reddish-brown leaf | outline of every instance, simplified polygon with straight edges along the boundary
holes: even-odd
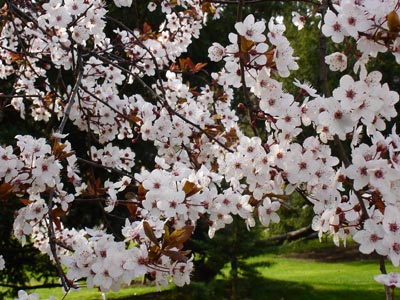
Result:
[[[12,185],[8,183],[4,182],[5,183],[0,184],[0,200],[7,200],[9,196],[10,196],[13,190],[13,185]]]
[[[144,221],[143,223],[144,231],[146,235],[150,240],[152,242],[156,245],[158,245],[158,241],[156,237],[152,228],[147,221]]]
[[[151,27],[148,23],[144,22],[143,27],[143,33],[148,34],[146,33],[150,33],[152,32],[152,28]]]
[[[172,260],[181,262],[185,262],[189,259],[187,257],[183,255],[181,251],[163,250],[162,249],[162,254],[163,254],[171,258]]]
[[[189,197],[199,192],[202,188],[194,183],[189,181],[186,181],[183,187],[183,191],[184,191],[187,197]]]
[[[179,248],[183,248],[183,243],[187,241],[190,237],[191,236],[194,229],[194,226],[186,226],[180,229],[176,229],[174,232],[173,231],[169,237],[169,241],[168,245],[165,246],[165,249],[170,249],[175,247]]]

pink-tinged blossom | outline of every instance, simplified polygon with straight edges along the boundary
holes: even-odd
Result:
[[[71,22],[72,22],[72,18],[69,13],[66,7],[62,6],[56,8],[49,11],[48,12],[48,20],[49,26],[53,27],[64,28]]]
[[[373,27],[372,21],[366,16],[365,11],[362,10],[361,7],[350,3],[345,3],[342,7],[339,13],[338,17],[338,21],[345,29],[348,35],[356,39],[359,35],[359,32],[364,32]]]
[[[44,192],[45,186],[53,187],[58,183],[59,179],[59,173],[62,168],[60,162],[53,157],[44,158],[40,157],[35,161],[34,168],[32,171],[32,175],[35,179],[33,183],[40,190]]]
[[[258,208],[258,214],[260,222],[265,226],[267,226],[271,223],[269,222],[278,223],[280,222],[280,218],[276,211],[278,211],[280,207],[280,203],[277,201],[271,201],[271,199],[267,198],[266,197],[263,201],[262,206],[261,204]]]
[[[347,56],[342,53],[338,52],[335,52],[325,57],[325,63],[328,64],[330,70],[333,71],[339,71],[343,72],[347,67]]]
[[[286,29],[285,25],[279,22],[276,22],[278,18],[272,17],[271,18],[268,23],[268,30],[269,28],[268,37],[269,41],[271,44],[276,45],[283,41],[287,40],[283,35]]]
[[[29,294],[25,291],[23,290],[19,290],[17,296],[19,297],[14,299],[17,300],[35,300],[39,299],[39,295],[36,293]]]
[[[178,215],[186,215],[186,214],[188,210],[186,203],[184,203],[185,198],[185,194],[183,191],[165,190],[164,196],[160,197],[160,198],[157,203],[157,207],[162,211],[163,215],[167,218],[172,218],[177,216]]]
[[[149,2],[149,5],[148,3],[147,9],[151,12],[152,12],[157,8],[157,4],[154,2]]]
[[[129,257],[123,265],[123,268],[127,270],[132,270],[134,273],[135,277],[139,277],[145,275],[148,271],[147,265],[149,261],[148,257],[147,253],[148,254],[147,250],[144,245],[139,248],[133,248],[129,250]]]
[[[394,206],[390,206],[386,207],[382,224],[383,228],[384,229],[386,234],[391,235],[399,235],[400,231],[400,212],[398,208]]]
[[[180,287],[190,283],[190,275],[192,271],[194,266],[192,261],[194,257],[191,257],[188,261],[184,263],[180,262],[176,262],[172,264],[170,269],[170,273],[175,284]]]
[[[222,60],[225,54],[225,49],[221,44],[214,42],[210,48],[208,50],[208,57],[209,57],[211,61],[217,62]]]
[[[301,89],[301,91],[307,94],[312,97],[317,97],[317,93],[316,95],[317,90],[312,87],[311,84],[307,83],[302,83],[297,79],[295,77],[293,84]]]
[[[387,274],[383,274],[375,275],[374,278],[377,282],[384,284],[384,285],[392,288],[399,287],[400,287],[400,274],[396,272],[390,272]]]
[[[339,19],[337,15],[333,12],[329,9],[325,15],[324,20],[325,21],[322,27],[322,32],[325,36],[330,37],[332,38],[333,42],[338,43],[339,43],[343,42],[344,38],[344,36],[348,34],[346,28],[341,24]]]
[[[375,251],[381,255],[387,255],[387,250],[383,243],[383,239],[385,235],[385,231],[383,229],[381,224],[377,224],[375,220],[369,219],[365,221],[363,230],[358,231],[353,237],[353,240],[360,244],[359,251],[364,254],[369,254]]]
[[[395,181],[400,179],[400,174],[396,170],[392,169],[386,160],[370,160],[367,164],[370,181],[369,184],[374,187],[382,193],[386,193],[390,192],[390,182]]]
[[[229,214],[224,214],[217,211],[213,212],[211,212],[210,217],[209,215],[210,225],[208,232],[209,238],[213,238],[217,230],[224,228],[226,224],[229,224],[233,222],[233,217]]]
[[[388,251],[387,255],[391,262],[392,262],[393,266],[398,267],[400,264],[400,236],[398,235],[393,235],[389,234],[391,235],[386,235],[383,241],[384,245]]]
[[[351,179],[353,179],[353,183],[355,190],[359,190],[366,186],[369,182],[370,178],[368,171],[367,163],[363,156],[354,156],[353,159],[353,163],[347,167],[345,171],[345,175]]]
[[[281,96],[282,92],[283,94],[282,88],[282,84],[274,79],[271,78],[270,69],[266,68],[268,67],[264,67],[258,72],[257,76],[256,81],[252,88],[253,93],[257,96],[261,98],[261,101],[268,97],[275,98],[275,99]]]
[[[132,0],[114,0],[115,5],[118,7],[130,7],[132,4]]]
[[[338,100],[334,98],[329,98],[325,100],[326,106],[326,110],[319,114],[318,120],[319,124],[326,128],[330,135],[336,135],[342,140],[346,140],[346,134],[352,132],[355,124],[351,119],[348,113],[348,111],[343,108]],[[329,136],[327,137],[330,139],[333,137]]]
[[[4,269],[5,269],[5,261],[2,254],[1,256],[0,254],[0,271]]]
[[[280,76],[285,78],[289,76],[291,70],[297,70],[299,67],[296,61],[299,58],[293,56],[294,51],[289,42],[286,38],[282,39],[278,44],[277,42],[273,58],[275,63],[276,63],[277,70]]]
[[[240,35],[244,37],[249,41],[257,42],[261,42],[265,41],[266,37],[263,33],[265,31],[266,27],[265,23],[266,22],[262,21],[255,22],[255,20],[254,16],[250,14],[245,18],[243,22],[239,22],[235,24],[235,28]]]
[[[76,16],[80,15],[85,12],[88,8],[89,4],[88,4],[83,0],[65,0],[64,3],[65,3],[65,7],[72,16]]]
[[[354,109],[358,108],[362,104],[364,91],[368,90],[366,83],[362,81],[356,81],[349,75],[343,75],[340,80],[340,86],[333,91],[333,97],[340,101],[341,107],[345,110],[349,112]]]
[[[292,23],[300,30],[304,28],[306,18],[303,16],[302,16],[297,12],[293,11],[292,14]]]

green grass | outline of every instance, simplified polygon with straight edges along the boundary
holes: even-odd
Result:
[[[247,260],[248,265],[253,271],[250,276],[240,278],[238,289],[238,299],[277,300],[343,300],[347,299],[356,300],[372,300],[385,299],[384,287],[374,280],[374,275],[380,274],[379,261],[373,258],[359,255],[350,242],[347,249],[333,246],[332,242],[321,243],[317,240],[291,243],[275,249],[274,252],[251,258]],[[219,282],[225,284],[225,294],[229,293],[231,282]],[[387,263],[388,272],[395,269]],[[315,259],[302,259],[297,257],[311,257]],[[225,276],[229,273],[229,269],[224,269]],[[327,259],[332,262],[320,261]],[[220,299],[229,299],[227,296]]]
[[[311,300],[316,299],[334,300],[351,299],[361,299],[365,300],[384,299],[384,293],[383,286],[373,280],[373,276],[379,273],[379,264],[375,261],[333,263],[327,263],[266,255],[253,258],[249,261],[256,269],[260,273],[258,277],[263,288],[255,293],[256,297],[264,295],[264,299],[291,299],[295,300],[307,299]]]
[[[157,297],[158,292],[158,288],[152,285],[144,286],[139,285],[134,287],[124,288],[117,292],[106,292],[107,300],[118,299],[125,299],[129,297],[135,296],[146,295],[152,293]],[[82,288],[78,291],[71,291],[65,296],[64,300],[99,300],[103,299],[102,294],[98,289],[92,289]],[[28,294],[35,293],[39,294],[39,299],[42,300],[51,300],[49,299],[59,300],[63,299],[64,293],[60,287],[54,288],[46,288],[34,290],[27,290]],[[168,288],[162,287],[160,291],[165,291],[171,289],[172,287]],[[15,299],[13,298],[5,298],[8,299]]]

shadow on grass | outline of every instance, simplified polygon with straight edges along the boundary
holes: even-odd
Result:
[[[127,297],[120,300],[146,300],[150,299],[155,300],[204,300],[208,299],[229,300],[233,299],[238,300],[293,300],[341,300],[345,299],[360,300],[370,300],[381,299],[385,296],[382,288],[382,294],[375,291],[356,290],[342,290],[339,286],[334,290],[318,290],[309,285],[296,283],[287,281],[272,280],[257,276],[239,279],[236,298],[232,294],[232,281],[228,280],[217,280],[207,283],[192,282],[191,285],[181,288],[155,293],[150,293],[146,295]]]

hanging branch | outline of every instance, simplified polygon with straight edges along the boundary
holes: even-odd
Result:
[[[326,97],[330,97],[331,93],[329,88],[328,77],[328,73],[327,66],[325,62],[325,57],[327,54],[327,39],[322,32],[322,27],[324,23],[324,17],[328,9],[329,2],[328,0],[324,0],[320,7],[320,12],[322,15],[321,20],[321,24],[319,34],[319,66],[320,74],[319,78],[321,82],[323,91]],[[345,167],[351,166],[351,162],[347,155],[346,151],[342,142],[336,134],[334,137],[334,143],[338,150],[340,156],[343,162]],[[361,208],[362,215],[361,216],[361,222],[369,218],[368,212],[364,202],[361,195],[359,191],[354,191],[356,195]]]
[[[72,286],[62,268],[61,263],[57,254],[57,240],[55,232],[53,218],[52,214],[53,204],[53,200],[55,192],[55,188],[52,188],[49,194],[48,205],[48,212],[49,216],[48,221],[48,231],[50,248],[51,252],[56,264],[56,267],[60,276],[61,284],[67,294]],[[78,71],[77,79],[70,95],[67,107],[66,107],[63,118],[58,129],[58,133],[61,134],[63,133],[66,123],[69,118],[70,113],[73,105],[76,99],[77,94],[83,75],[83,68],[81,52],[78,47],[78,55],[77,59],[78,63],[77,73]]]
[[[245,101],[247,107],[248,115],[250,119],[250,125],[252,129],[255,136],[259,136],[258,131],[255,125],[255,120],[253,112],[253,105],[250,98],[249,91],[246,84],[245,73],[245,65],[243,59],[243,55],[241,51],[241,40],[239,37],[237,41],[238,44],[239,56],[240,74],[242,86],[242,89]],[[239,0],[238,2],[237,17],[236,22],[241,22],[243,19],[243,12],[244,0]]]
[[[93,161],[87,160],[79,157],[78,156],[77,161],[92,166],[96,168],[99,168],[107,170],[122,176],[126,176],[131,178],[132,179],[136,180],[133,175],[130,174],[119,170],[111,167],[105,166],[101,164],[97,163]]]

